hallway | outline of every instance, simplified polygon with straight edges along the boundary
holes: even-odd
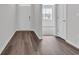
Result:
[[[53,36],[43,36],[43,40],[36,40],[38,39],[35,33],[31,31],[17,31],[8,44],[2,53],[2,55],[72,55],[79,54],[79,51],[76,50],[65,42],[64,40],[57,38],[56,38]]]

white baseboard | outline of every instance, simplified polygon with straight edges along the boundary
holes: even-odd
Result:
[[[17,31],[13,32],[8,38],[5,39],[8,39],[1,49],[0,50],[0,55],[5,48],[8,43],[15,33]],[[40,37],[35,31],[35,33],[39,39],[42,39],[42,37]],[[17,30],[20,31],[22,30]]]
[[[37,31],[32,30],[34,29],[26,30],[20,29],[16,29],[16,31],[34,31],[38,38],[41,39],[42,39],[42,35],[41,37],[35,32]]]
[[[41,39],[42,39],[42,36],[40,36],[34,31],[38,38]]]
[[[16,29],[16,31],[34,31],[31,29],[26,30],[24,29]]]
[[[15,33],[17,31],[13,32],[11,36],[9,36],[7,41],[6,42],[0,50],[0,55],[5,48],[8,43]],[[6,37],[6,39],[7,39],[7,38]]]
[[[65,40],[66,42],[78,49],[79,49],[79,46],[72,42],[68,40]]]

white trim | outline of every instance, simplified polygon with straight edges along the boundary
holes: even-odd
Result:
[[[35,32],[37,31],[34,31],[38,38],[41,39],[42,39],[42,36],[40,36]]]
[[[39,39],[41,39],[43,38],[39,36],[36,32],[36,31],[29,29],[31,30],[27,30],[23,29],[25,30],[21,29],[23,30],[19,29],[16,29],[16,31],[31,31],[35,32],[35,33]]]
[[[16,31],[34,31],[30,29],[27,29],[29,30],[24,29],[16,29]]]
[[[39,39],[42,39],[42,35],[41,38],[37,33],[36,33],[37,32],[32,29],[27,30],[25,29],[16,29],[16,31],[34,31],[37,36]]]
[[[79,46],[68,40],[65,40],[65,41],[78,49],[79,49]]]
[[[0,50],[0,55],[5,48],[8,43],[15,33],[17,31],[13,32],[11,36],[10,35],[7,41]]]
[[[5,48],[8,43],[15,33],[17,31],[13,32],[14,33],[10,36],[9,37],[7,41],[3,46],[1,50],[0,48],[0,55]],[[41,37],[34,31],[38,38],[41,39],[43,38]],[[27,30],[17,30],[20,31],[25,31]],[[30,31],[31,30],[29,30],[26,31]]]

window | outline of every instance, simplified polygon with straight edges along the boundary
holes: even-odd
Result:
[[[42,10],[43,20],[52,20],[52,7],[48,7],[47,5],[44,5]],[[47,7],[46,8],[46,6],[47,6]]]

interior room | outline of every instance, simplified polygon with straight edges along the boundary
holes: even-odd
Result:
[[[0,34],[1,34],[0,37],[0,55],[78,55],[79,53],[79,26],[78,28],[79,22],[79,4],[0,4]]]

